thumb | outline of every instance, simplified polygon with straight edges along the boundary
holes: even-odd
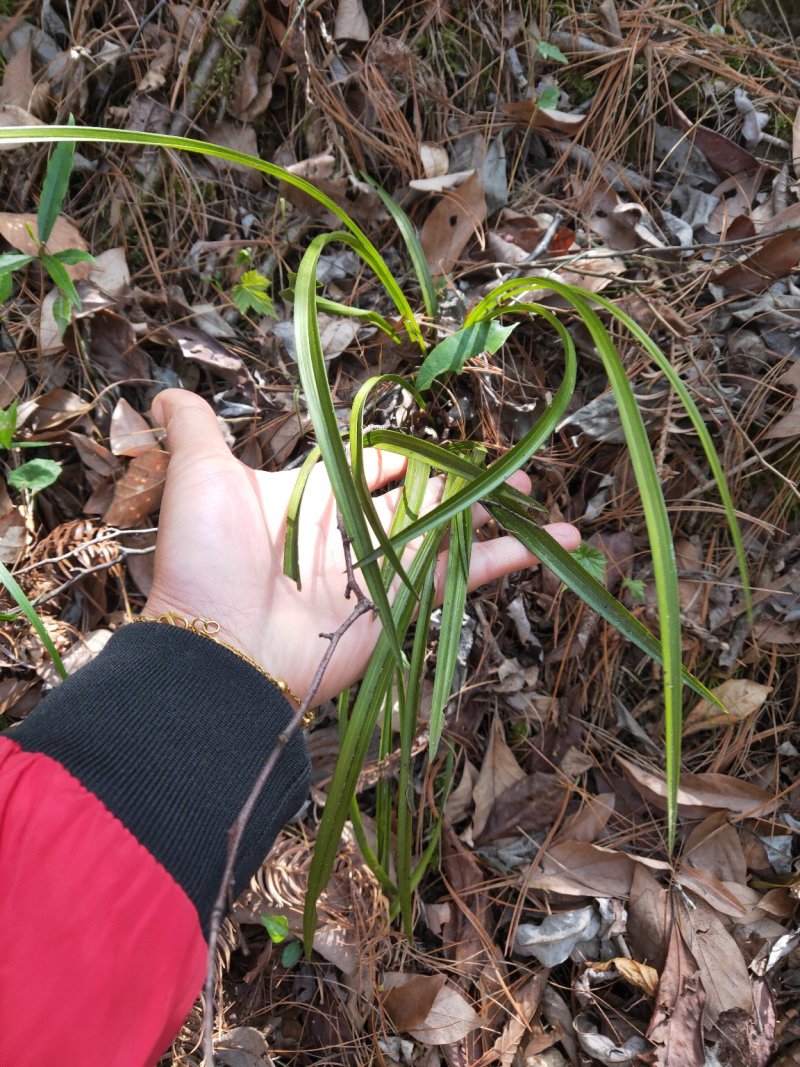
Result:
[[[173,458],[186,460],[231,459],[232,455],[223,437],[217,418],[212,409],[202,398],[186,390],[178,389],[165,389],[153,399],[152,413],[157,422],[166,428],[168,448]]]

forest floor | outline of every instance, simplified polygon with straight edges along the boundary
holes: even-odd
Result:
[[[521,270],[572,280],[619,303],[668,354],[711,428],[743,528],[755,596],[750,624],[724,515],[698,439],[659,372],[622,328],[610,323],[649,429],[677,546],[686,665],[728,704],[728,717],[687,700],[677,852],[667,854],[660,672],[541,569],[502,580],[470,598],[445,736],[455,755],[455,787],[446,803],[440,862],[417,888],[414,940],[405,938],[352,839],[345,834],[309,961],[298,950],[305,880],[337,748],[336,707],[324,705],[307,737],[315,774],[311,801],[284,833],[225,927],[217,980],[219,1063],[537,1067],[646,1063],[669,1067],[789,1067],[800,1062],[800,795],[800,492],[800,62],[797,6],[721,0],[716,3],[311,0],[41,4],[0,2],[0,126],[63,122],[186,134],[250,152],[309,178],[359,221],[419,307],[423,306],[404,246],[365,172],[404,206],[419,231],[451,329],[491,286]],[[0,410],[17,402],[16,437],[43,448],[0,452],[0,556],[35,603],[69,668],[75,669],[145,602],[166,458],[148,415],[155,392],[167,385],[194,390],[213,403],[235,454],[253,468],[296,467],[313,443],[293,355],[292,306],[280,296],[311,237],[332,224],[306,196],[209,158],[133,147],[79,145],[65,205],[48,249],[86,248],[100,263],[70,266],[83,305],[62,337],[47,280],[33,268],[17,276],[0,323]],[[609,589],[653,629],[655,591],[640,498],[604,372],[586,332],[572,324],[581,364],[570,414],[530,468],[534,495],[553,519],[576,522]],[[531,326],[520,326],[490,364],[475,360],[433,394],[440,435],[481,440],[495,457],[525,433],[562,378],[560,353]],[[349,319],[326,319],[322,338],[339,415],[374,371],[414,373],[416,354]],[[23,718],[57,678],[24,619],[5,621],[0,639],[0,726]],[[48,160],[46,144],[0,149],[0,251],[23,251]],[[323,255],[325,295],[389,314],[381,292],[348,250]],[[421,846],[439,797],[441,764],[419,746],[414,781]],[[13,471],[34,454],[61,464],[59,478],[38,493],[15,483]],[[198,1010],[162,1065],[200,1065]],[[372,757],[360,781],[359,804],[368,827],[381,768]],[[234,288],[251,269],[270,282],[248,307]]]

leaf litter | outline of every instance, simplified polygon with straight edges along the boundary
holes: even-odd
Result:
[[[800,1047],[789,1009],[796,996],[800,746],[797,741],[800,534],[797,528],[800,320],[797,64],[782,23],[754,4],[681,18],[676,12],[607,0],[590,14],[573,3],[534,16],[522,5],[390,7],[381,23],[361,0],[330,0],[310,17],[291,0],[235,25],[205,85],[187,92],[184,72],[203,55],[212,22],[202,6],[167,3],[141,24],[120,4],[77,23],[70,48],[53,20],[27,10],[0,18],[0,123],[20,126],[21,143],[3,147],[1,251],[37,252],[32,240],[45,155],[24,143],[24,128],[73,112],[78,123],[161,129],[196,120],[209,140],[260,153],[305,175],[360,220],[399,276],[408,279],[405,255],[363,173],[376,177],[409,214],[442,294],[444,347],[470,306],[517,270],[568,280],[611,295],[664,347],[712,426],[745,530],[756,585],[755,626],[748,630],[732,559],[696,444],[657,374],[623,350],[654,446],[677,540],[686,661],[727,705],[727,716],[700,700],[685,716],[680,853],[666,855],[658,675],[543,572],[525,572],[481,593],[467,610],[476,635],[445,725],[461,767],[446,803],[441,865],[417,889],[420,920],[410,943],[391,925],[380,890],[346,837],[308,962],[269,945],[260,915],[284,914],[296,940],[316,815],[285,831],[225,930],[218,973],[221,1063],[364,1063],[406,1063],[562,1067],[566,1063],[791,1065]],[[289,308],[279,297],[309,235],[326,222],[308,199],[207,159],[161,159],[148,151],[84,148],[47,250],[86,249],[97,262],[70,265],[84,308],[63,336],[35,265],[17,278],[0,327],[0,409],[19,401],[14,432],[63,469],[57,481],[27,501],[10,477],[21,457],[0,456],[0,556],[38,603],[59,650],[80,662],[141,602],[152,576],[153,529],[168,459],[147,413],[160,387],[188,387],[211,400],[236,453],[251,466],[294,467],[309,448],[309,420],[296,390]],[[530,471],[534,495],[554,519],[577,521],[627,605],[652,626],[652,574],[629,468],[590,342],[574,328],[583,367],[566,420]],[[444,354],[441,403],[444,435],[465,434],[503,451],[524,433],[559,382],[560,365],[547,339],[523,324],[503,341]],[[415,357],[348,318],[323,318],[323,343],[341,417],[377,365],[416,375]],[[24,626],[4,623],[0,707],[3,726],[24,716],[39,698],[46,665]],[[348,251],[325,255],[327,296],[391,315]],[[192,1015],[162,1067],[197,1066],[197,1014]],[[415,747],[415,798],[424,812],[436,781],[423,741]],[[262,303],[245,310],[230,296],[249,270],[256,272]],[[376,424],[397,426],[403,411],[396,396],[370,413]],[[361,795],[367,821],[379,770],[376,752]],[[329,727],[324,712],[310,744]],[[112,20],[120,42],[104,39]]]

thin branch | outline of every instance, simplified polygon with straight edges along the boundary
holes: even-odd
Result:
[[[326,670],[343,636],[360,617],[376,610],[356,580],[351,549],[352,542],[346,532],[341,515],[337,516],[337,524],[343,543],[347,581],[345,592],[346,600],[355,593],[356,603],[348,618],[333,632],[321,634],[329,643],[302,702],[288,726],[277,738],[275,745],[263,764],[247,798],[235,821],[228,831],[228,843],[225,868],[210,918],[206,975],[203,998],[204,1064],[208,1067],[213,1067],[213,1046],[214,984],[217,946],[222,923],[226,912],[233,880],[234,867],[241,841],[254,809],[269,778],[290,740],[301,728],[305,714],[311,707]]]

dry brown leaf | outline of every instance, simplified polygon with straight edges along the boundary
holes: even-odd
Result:
[[[674,922],[671,931],[666,964],[660,979],[655,1009],[647,1031],[647,1037],[655,1046],[654,1064],[658,1067],[703,1067],[705,1060],[703,1040],[703,1016],[705,997],[698,964],[680,932],[678,924]]]
[[[169,456],[166,452],[157,449],[153,449],[132,460],[128,469],[115,487],[114,496],[104,516],[106,524],[123,528],[134,527],[158,509],[163,492]]]
[[[631,886],[628,907],[628,944],[637,957],[647,960],[658,970],[664,965],[667,947],[667,936],[670,920],[670,908],[668,895],[645,865],[638,864],[635,869]]]
[[[458,1042],[480,1026],[480,1018],[463,994],[441,976],[428,976],[390,972],[385,975],[385,983],[389,993],[384,1002],[384,1006],[397,1029],[408,1033],[424,1045],[448,1045]]]
[[[339,0],[334,26],[334,40],[342,40],[346,39],[367,42],[371,37],[368,19],[361,0]]]
[[[37,229],[37,215],[26,213],[0,212],[0,235],[16,250],[26,255],[38,255],[38,242],[35,236]],[[63,215],[57,218],[46,246],[46,251],[52,254],[70,249],[88,251],[88,246],[75,225]],[[84,278],[88,275],[90,264],[80,263],[73,265],[66,265],[65,269],[73,280]]]
[[[724,882],[736,882],[745,885],[747,876],[747,863],[737,830],[728,820],[727,812],[714,812],[693,828],[684,845],[681,860],[696,868],[700,868]]]
[[[654,869],[669,869],[669,864],[651,859],[637,858],[623,852],[580,841],[565,841],[552,846],[545,852],[538,870],[525,877],[525,885],[571,896],[604,896],[624,898],[629,896],[636,866],[641,863]]]
[[[0,562],[7,564],[13,564],[17,559],[26,542],[26,525],[25,520],[18,507],[14,505],[8,493],[5,481],[0,477]]]
[[[728,709],[728,714],[721,712],[718,707],[703,697],[692,709],[686,718],[683,731],[685,737],[700,731],[720,726],[731,726],[755,716],[763,706],[773,688],[747,679],[729,679],[711,691]]]
[[[384,976],[384,987],[387,992],[383,1002],[384,1008],[398,1031],[404,1032],[423,1025],[445,980],[445,976],[440,974],[432,976],[418,974],[397,972],[387,972]]]
[[[753,892],[746,886],[735,883],[727,886],[719,879],[705,870],[695,868],[682,863],[674,874],[674,878],[677,883],[688,889],[705,901],[719,913],[741,920],[745,920],[753,904],[757,902],[758,896],[750,897]]]
[[[799,107],[794,119],[792,131],[792,165],[796,177],[800,177],[800,109]]]
[[[124,247],[110,248],[95,258],[95,263],[91,265],[87,276],[88,280],[110,296],[118,299],[130,290],[130,275]]]
[[[694,122],[680,110],[675,103],[671,101],[670,108],[671,118],[673,126],[686,132],[688,140],[692,143],[703,153],[714,170],[722,176],[727,176],[757,170],[760,166],[759,161],[754,155],[724,135]]]
[[[251,122],[266,110],[272,98],[273,86],[273,75],[269,72],[260,73],[262,51],[257,46],[251,45],[246,48],[235,86],[227,102],[227,110],[234,117],[244,122]]]
[[[610,970],[614,970],[628,983],[642,990],[653,998],[657,994],[659,982],[659,975],[655,968],[628,957],[615,957],[607,961],[590,963],[586,965],[593,971],[601,973]]]
[[[3,74],[3,82],[0,88],[0,106],[18,107],[22,111],[41,118],[47,105],[49,87],[46,82],[36,84],[33,77],[31,45],[30,39],[7,61]]]
[[[723,286],[733,293],[758,293],[768,287],[776,280],[793,271],[800,262],[800,229],[795,229],[776,235],[766,241],[758,252],[723,271],[714,278],[715,283]]]
[[[6,353],[0,352],[0,407],[7,408],[15,398],[19,396],[27,377],[25,368],[17,353]]]
[[[109,449],[81,433],[70,431],[69,436],[84,466],[90,470],[104,477],[112,476],[120,466],[120,461],[113,455]]]
[[[548,969],[540,968],[534,975],[519,991],[515,992],[513,1002],[514,1012],[483,1062],[499,1062],[502,1067],[511,1067],[523,1038],[530,1030],[530,1023],[540,1004],[549,973]]]
[[[535,771],[516,782],[497,796],[484,829],[479,833],[474,834],[474,841],[484,843],[508,836],[533,833],[552,826],[564,803],[564,790],[558,775]]]
[[[445,805],[445,814],[450,823],[456,823],[465,817],[472,805],[474,787],[478,777],[478,769],[466,758],[464,765],[462,776],[456,788],[449,795]]]
[[[778,380],[780,384],[795,388],[795,397],[789,412],[768,427],[763,435],[768,438],[783,438],[800,436],[800,362],[795,362]]]
[[[705,585],[704,581],[681,577],[678,584],[679,588],[681,611],[696,623],[704,625],[705,613],[703,609],[703,593]],[[704,562],[698,544],[686,538],[680,538],[675,543],[676,563],[680,572],[701,573],[704,568]]]
[[[146,421],[124,398],[119,398],[112,414],[110,432],[110,448],[113,455],[135,457],[157,446],[158,440],[155,433]]]
[[[206,331],[184,323],[180,323],[166,327],[168,332],[178,343],[182,356],[189,361],[198,363],[234,384],[243,385],[250,381],[250,376],[240,357],[235,355],[223,344]]]
[[[59,326],[56,321],[54,313],[54,306],[56,301],[61,295],[54,286],[45,296],[40,309],[38,327],[38,342],[40,354],[47,355],[60,351],[64,346],[64,342]]]
[[[29,402],[35,411],[36,429],[40,431],[51,429],[88,412],[93,405],[87,402],[71,391],[64,389],[54,389]],[[20,425],[22,420],[22,408],[20,408]]]
[[[444,924],[441,935],[444,953],[458,964],[460,973],[476,979],[491,953],[496,951],[486,928],[491,924],[491,907],[488,895],[484,887],[485,877],[472,852],[467,850],[452,830],[448,829],[445,834],[444,874],[449,886],[453,908],[450,918]]]
[[[597,838],[604,828],[615,809],[616,797],[614,793],[607,792],[592,796],[585,797],[582,807],[562,825],[557,834],[555,840],[569,840],[583,842],[592,842]]]
[[[768,815],[778,807],[779,799],[772,793],[751,784],[727,775],[712,773],[694,774],[682,773],[678,793],[678,803],[680,814],[690,818],[701,818],[711,811],[721,809],[752,817]],[[661,810],[666,810],[666,782],[663,775],[651,773],[618,756],[619,762],[626,776],[645,799]]]
[[[539,108],[534,100],[528,100],[500,104],[499,113],[515,123],[524,126],[529,129],[543,129],[552,130],[563,133],[578,133],[586,123],[586,115],[582,115],[564,112],[556,109]]]
[[[138,86],[139,92],[150,92],[160,89],[166,84],[167,72],[173,60],[176,46],[172,40],[166,40],[160,46]]]
[[[706,995],[706,1024],[714,1024],[721,1012],[737,1008],[750,1012],[752,1008],[752,990],[747,968],[740,949],[714,910],[703,901],[694,899],[692,908],[679,899],[675,905],[680,931],[700,969],[701,979]]]
[[[422,228],[420,238],[422,247],[431,270],[436,276],[448,273],[457,261],[474,232],[482,225],[487,213],[486,202],[479,175],[475,173],[457,188],[446,193],[427,218]]]
[[[209,140],[218,145],[253,156],[258,157],[259,152],[256,134],[252,126],[224,120],[209,131]],[[237,182],[243,182],[247,188],[256,191],[261,189],[263,182],[263,172],[241,163],[232,163],[217,157],[204,157],[217,172],[224,175],[231,172],[235,174]]]
[[[45,122],[37,118],[29,112],[16,105],[10,104],[0,105],[0,126],[11,127],[44,126]],[[0,151],[7,151],[22,147],[28,143],[24,138],[24,134],[21,129],[19,142],[9,141],[0,142]]]
[[[484,829],[498,797],[515,783],[527,777],[515,759],[503,736],[503,730],[500,718],[496,716],[493,720],[487,751],[475,787],[473,795],[475,807],[472,828],[473,839],[478,837]]]

